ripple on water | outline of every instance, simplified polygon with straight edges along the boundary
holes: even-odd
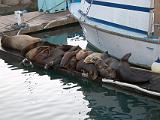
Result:
[[[81,88],[80,87],[73,83],[64,85],[62,81],[61,80],[63,79],[55,79],[51,80],[51,78],[47,75],[39,76],[37,73],[33,72],[26,73],[23,69],[20,69],[10,70],[13,69],[1,60],[0,63],[2,67],[1,67],[4,71],[3,75],[1,72],[0,87],[0,119],[3,120],[7,120],[12,118],[12,120],[22,120],[28,119],[33,120],[37,120],[42,119],[40,120],[48,119],[46,120],[61,119],[83,119],[87,117],[87,112],[89,112],[91,108],[87,108],[88,102],[89,101],[83,100],[84,96],[82,92],[83,91],[76,91]]]

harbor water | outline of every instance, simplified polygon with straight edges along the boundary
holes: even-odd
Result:
[[[73,77],[69,75],[52,70],[45,70],[35,66],[33,67],[25,67],[20,64],[20,60],[14,56],[8,56],[4,54],[0,54],[0,120],[67,120],[65,119],[72,120],[160,120],[160,101],[143,96],[132,93],[101,83],[93,82],[83,78],[79,78]],[[83,35],[79,26],[56,29],[49,31],[32,34],[30,35],[34,36],[39,37],[47,41],[58,44],[67,44],[67,39],[73,38],[82,37]],[[88,49],[93,49],[89,47]]]

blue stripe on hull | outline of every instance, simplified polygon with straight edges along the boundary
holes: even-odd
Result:
[[[118,8],[124,9],[137,11],[146,12],[150,12],[150,10],[154,9],[152,8],[142,7],[129,5],[121,4],[114,3],[108,2],[99,1],[93,0],[93,3],[92,0],[85,0],[86,2],[91,3],[92,1],[92,4],[105,6],[109,7]]]
[[[128,30],[129,31],[143,34],[147,35],[149,33],[145,31],[139,29],[133,28],[126,26],[111,22],[110,22],[103,20],[92,17],[90,17],[86,16],[86,14],[79,10],[80,13],[88,18],[89,20],[99,23],[113,27],[119,28],[124,30]]]

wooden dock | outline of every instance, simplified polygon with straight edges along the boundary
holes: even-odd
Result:
[[[24,23],[26,23],[28,27],[22,29],[21,32],[21,33],[28,34],[26,33],[36,32],[41,30],[48,29],[56,27],[63,26],[69,24],[75,23],[77,22],[69,12],[69,11],[62,12],[51,14],[49,14],[41,12],[35,11],[37,12],[34,12],[24,13],[23,18]],[[10,35],[14,35],[18,33],[19,29],[14,27],[14,25],[17,21],[16,20],[15,15],[8,15],[6,16],[0,16],[0,33],[4,33]]]

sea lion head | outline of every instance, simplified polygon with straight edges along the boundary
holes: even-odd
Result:
[[[89,55],[93,53],[93,51],[85,50],[80,50],[76,55],[76,59],[79,60],[84,59]]]
[[[97,60],[95,63],[95,65],[97,69],[98,70],[101,77],[109,78],[114,79],[116,78],[116,71],[106,64],[105,64],[104,60]]]
[[[95,63],[97,60],[102,59],[102,53],[99,53],[95,52],[87,56],[84,60],[85,63]]]
[[[10,48],[11,47],[10,44],[11,36],[6,35],[2,35],[1,41],[2,47],[6,48]]]

